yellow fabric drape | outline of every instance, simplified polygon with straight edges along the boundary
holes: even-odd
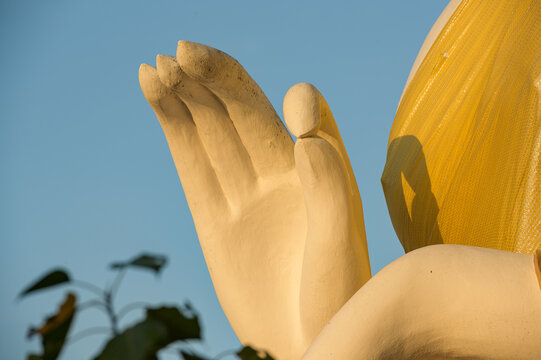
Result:
[[[393,226],[406,252],[426,245],[444,243],[472,245],[532,254],[541,243],[541,0],[464,0],[457,8],[431,47],[406,91],[399,106],[389,139],[387,161],[381,178]]]

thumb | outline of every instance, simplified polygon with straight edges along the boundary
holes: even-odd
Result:
[[[288,92],[284,100],[284,115],[286,124],[292,133],[298,137],[295,146],[295,160],[297,172],[302,185],[307,212],[308,228],[302,269],[300,303],[301,319],[307,342],[311,340],[341,307],[371,276],[362,213],[362,206],[354,175],[335,121],[324,98],[313,85],[303,83],[293,86]]]

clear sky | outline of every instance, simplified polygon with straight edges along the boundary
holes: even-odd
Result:
[[[0,115],[0,316],[1,320],[0,359],[22,359],[28,351],[39,348],[38,340],[25,341],[27,326],[36,325],[59,304],[66,289],[51,290],[18,302],[14,299],[22,288],[46,270],[58,265],[70,269],[74,277],[104,285],[113,278],[107,266],[111,261],[129,258],[143,251],[167,254],[171,262],[160,278],[138,271],[129,272],[120,290],[117,307],[132,301],[178,303],[189,299],[202,315],[207,352],[212,355],[239,344],[216,299],[183,193],[162,130],[140,90],[137,76],[140,63],[155,64],[155,54],[175,54],[177,41],[181,39],[204,43],[223,50],[238,59],[263,89],[281,116],[283,95],[297,82],[310,82],[317,86],[331,106],[350,156],[362,197],[373,274],[403,253],[390,222],[379,179],[385,163],[387,141],[398,101],[411,67],[426,34],[446,4],[446,0],[402,1],[284,1],[78,0],[3,0],[0,4]],[[96,335],[69,345],[61,359],[88,359],[99,349],[105,336]],[[107,319],[100,311],[89,309],[76,318],[75,333],[90,326],[107,325]],[[133,311],[121,324],[129,324],[141,314]],[[174,355],[163,353],[161,359],[175,359]]]

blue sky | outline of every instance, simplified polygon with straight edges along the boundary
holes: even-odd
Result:
[[[189,299],[202,314],[207,352],[212,355],[239,344],[218,303],[201,253],[190,214],[165,139],[154,115],[140,91],[137,74],[140,63],[155,64],[155,54],[175,54],[177,41],[185,39],[217,47],[239,60],[265,92],[281,116],[283,95],[297,82],[312,82],[328,100],[338,123],[356,175],[362,197],[373,274],[403,253],[391,225],[379,179],[384,166],[388,136],[402,89],[424,38],[447,1],[262,1],[96,0],[92,1],[58,0],[42,1],[8,0],[0,2],[0,63],[2,74],[0,105],[0,313],[1,319],[0,358],[21,360],[29,350],[40,348],[37,340],[25,341],[26,328],[37,324],[58,305],[66,289],[52,290],[21,301],[14,301],[18,291],[44,271],[58,265],[70,269],[73,276],[102,285],[113,279],[107,264],[147,251],[167,254],[171,262],[160,278],[138,271],[128,272],[117,300],[118,307],[132,301],[178,303]],[[99,349],[104,336],[92,336],[68,346],[61,359],[87,359]],[[91,326],[107,325],[105,315],[93,309],[84,311],[76,320],[75,332]],[[135,312],[123,320],[123,325],[134,321],[140,313]],[[161,359],[175,359],[174,355],[163,353]]]

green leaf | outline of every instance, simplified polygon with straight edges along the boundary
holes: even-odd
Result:
[[[210,358],[204,357],[197,354],[195,354],[192,352],[187,352],[183,350],[180,350],[180,353],[182,357],[182,359],[187,360],[210,360]]]
[[[147,309],[147,318],[157,320],[166,326],[169,335],[171,339],[175,340],[196,339],[200,339],[201,333],[198,319],[196,315],[194,315],[192,311],[188,311],[184,308],[166,307],[162,307],[154,309]]]
[[[157,359],[157,352],[172,343],[179,340],[196,339],[200,339],[201,336],[198,318],[190,312],[183,308],[165,307],[158,308],[147,308],[145,319],[134,326],[127,329],[122,333],[110,340],[105,346],[103,350],[96,360],[153,360]]]
[[[157,275],[161,271],[162,267],[167,263],[167,257],[162,255],[141,254],[131,260],[124,262],[117,262],[110,265],[111,269],[123,269],[127,267],[137,267],[154,271]]]
[[[59,309],[57,313],[46,320],[45,324],[38,328],[31,328],[28,333],[28,338],[38,335],[40,335],[43,348],[43,354],[39,355],[32,354],[27,358],[34,360],[40,359],[45,360],[56,360],[64,345],[66,337],[70,328],[76,309],[76,298],[74,294],[68,293],[66,299]]]
[[[30,354],[27,356],[27,360],[43,360],[43,357],[39,355],[34,354]]]
[[[58,285],[70,281],[70,278],[66,271],[60,269],[56,269],[51,271],[38,280],[36,282],[29,286],[19,294],[19,299],[29,294],[38,290],[44,289]]]
[[[256,350],[250,346],[246,344],[236,355],[242,360],[273,360],[275,359],[268,354],[268,353],[261,351]]]

